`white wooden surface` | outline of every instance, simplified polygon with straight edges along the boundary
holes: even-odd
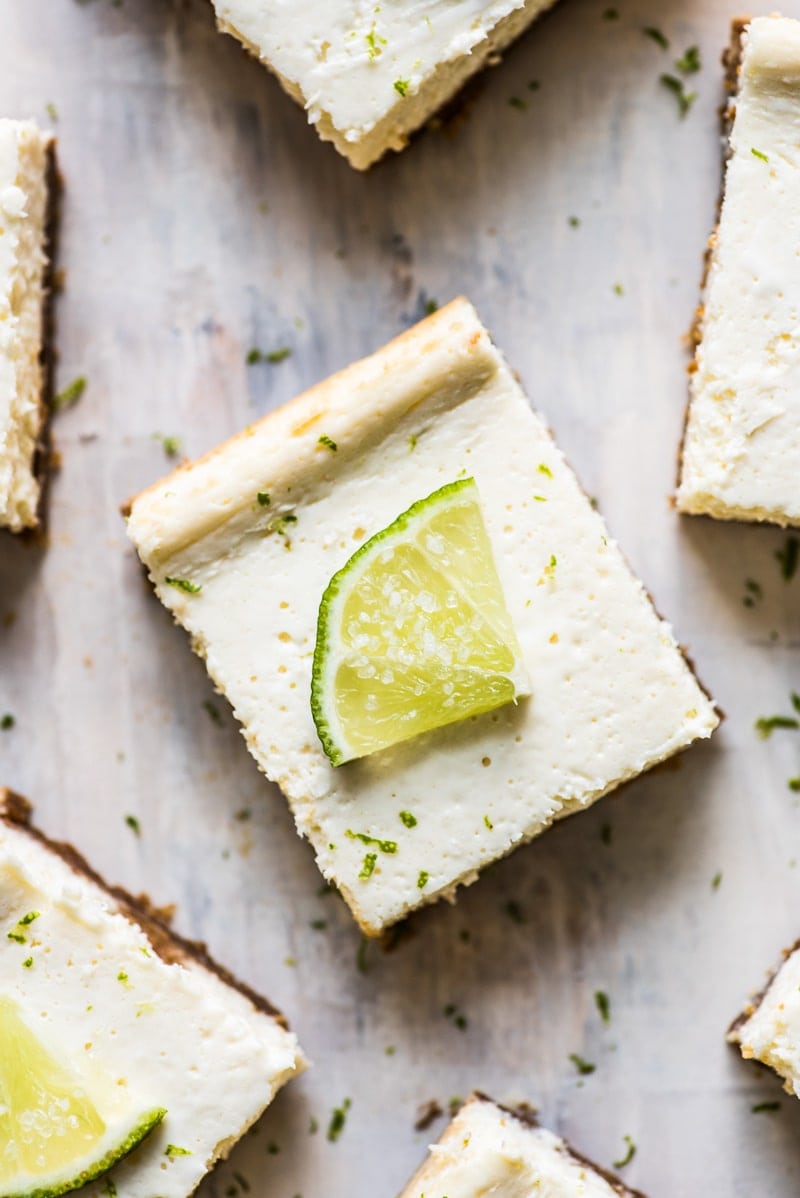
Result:
[[[0,734],[0,778],[33,798],[44,829],[73,840],[108,877],[178,905],[177,924],[286,1010],[316,1068],[284,1092],[253,1135],[203,1192],[242,1194],[233,1170],[249,1183],[253,1198],[392,1198],[418,1162],[429,1136],[412,1130],[417,1104],[482,1087],[502,1100],[530,1099],[546,1121],[604,1164],[621,1155],[625,1133],[639,1146],[625,1177],[653,1197],[785,1198],[800,1191],[800,1104],[785,1097],[777,1114],[752,1114],[752,1104],[781,1098],[778,1082],[741,1062],[722,1041],[726,1024],[783,946],[800,932],[800,810],[785,781],[800,770],[800,737],[785,732],[764,743],[753,735],[754,717],[786,709],[790,687],[800,688],[800,576],[787,586],[773,556],[785,539],[777,530],[680,521],[668,507],[685,399],[683,334],[689,323],[718,188],[719,56],[731,14],[723,0],[619,0],[620,20],[602,20],[607,0],[566,0],[491,73],[457,132],[431,132],[367,177],[357,175],[306,128],[303,115],[233,41],[215,34],[207,0],[0,0],[0,112],[49,121],[45,106],[54,103],[65,184],[60,262],[67,282],[57,310],[60,385],[85,372],[86,396],[54,425],[63,466],[51,493],[51,541],[45,550],[0,543],[0,711],[14,712],[16,727]],[[318,896],[320,878],[279,794],[263,780],[182,635],[151,596],[125,537],[117,504],[167,467],[154,433],[178,436],[191,457],[405,327],[429,296],[442,301],[463,290],[473,299],[663,611],[672,619],[729,719],[716,738],[501,863],[450,908],[427,911],[392,955],[370,946],[364,973],[356,968],[358,933],[338,899]],[[704,49],[698,101],[685,122],[657,77],[693,41]],[[245,367],[248,348],[289,345],[293,356],[278,366]],[[338,1144],[324,1137],[331,1109],[349,1096],[353,1106]],[[765,599],[752,610],[742,606],[746,576],[761,582]],[[593,1005],[594,990],[609,992],[613,1021],[604,1028]],[[673,41],[666,54],[640,30],[657,23]],[[596,1062],[596,1073],[579,1080],[568,1054]],[[442,1013],[457,1002],[470,1023],[460,1032]],[[123,823],[128,813],[142,820],[140,840]],[[519,903],[525,923],[508,918],[507,902]],[[202,706],[209,698],[221,712],[219,727]]]

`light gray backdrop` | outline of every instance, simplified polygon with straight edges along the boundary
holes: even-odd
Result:
[[[60,263],[67,277],[58,306],[59,385],[86,374],[86,395],[54,422],[62,469],[53,486],[48,549],[0,543],[0,710],[14,713],[16,726],[0,734],[0,779],[32,797],[45,830],[73,840],[108,877],[177,905],[177,925],[285,1009],[317,1067],[287,1091],[203,1193],[243,1195],[241,1177],[257,1198],[392,1198],[421,1158],[430,1135],[412,1130],[417,1104],[483,1088],[502,1100],[530,1099],[546,1122],[604,1164],[623,1154],[626,1133],[639,1147],[624,1176],[656,1198],[788,1198],[800,1189],[800,1104],[784,1096],[779,1113],[752,1114],[753,1104],[781,1098],[778,1082],[741,1062],[722,1040],[727,1023],[783,946],[800,933],[800,811],[786,779],[800,773],[800,734],[756,739],[753,719],[787,709],[789,688],[800,687],[800,576],[787,586],[774,556],[786,538],[777,530],[678,520],[669,505],[685,402],[684,347],[719,186],[720,55],[731,14],[723,0],[619,0],[619,20],[603,20],[607,0],[565,0],[490,73],[457,127],[424,133],[408,151],[361,177],[306,127],[305,117],[234,41],[216,34],[207,0],[0,0],[0,112],[55,124],[65,185]],[[443,301],[462,291],[472,298],[644,581],[676,628],[728,718],[718,737],[519,852],[462,895],[457,907],[428,910],[392,955],[372,946],[357,970],[358,932],[338,899],[319,896],[320,878],[279,794],[263,780],[181,633],[151,596],[126,538],[117,505],[168,467],[156,433],[179,437],[191,457],[392,336],[419,314],[427,297]],[[696,103],[684,121],[659,76],[693,42],[704,52]],[[331,1111],[347,1096],[353,1106],[338,1144],[324,1137]],[[251,346],[293,349],[281,365],[245,366]],[[611,997],[612,1023],[602,1025],[592,997],[601,988]],[[764,588],[755,608],[742,605],[748,576]],[[641,31],[654,23],[671,39],[666,52]],[[468,1016],[464,1032],[442,1014],[453,1002]],[[597,1064],[592,1076],[578,1077],[569,1053]],[[140,839],[123,822],[129,813],[141,820]]]

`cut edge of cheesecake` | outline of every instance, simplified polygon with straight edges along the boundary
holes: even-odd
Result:
[[[25,538],[37,538],[43,533],[46,523],[46,505],[51,463],[51,419],[53,414],[55,261],[57,252],[58,224],[62,182],[57,163],[57,143],[54,134],[43,131],[32,121],[12,122],[24,127],[35,138],[37,154],[42,156],[41,170],[34,171],[40,190],[36,205],[41,209],[40,229],[34,231],[29,249],[43,256],[42,266],[25,288],[22,302],[26,323],[32,325],[37,340],[36,353],[29,356],[30,377],[27,389],[36,396],[36,406],[24,438],[30,442],[30,453],[26,449],[24,469],[26,481],[33,491],[32,501],[21,505],[13,502],[10,496],[0,496],[0,529]]]
[[[777,980],[783,969],[794,956],[800,953],[800,938],[782,952],[780,962],[769,971],[763,985],[748,1001],[730,1025],[726,1035],[727,1043],[738,1049],[744,1060],[753,1061],[775,1073],[782,1080],[785,1091],[794,1095],[795,1091],[791,1084],[791,1079],[770,1061],[745,1052],[743,1040],[743,1031],[765,1002],[773,985]]]
[[[563,1138],[543,1127],[529,1106],[511,1107],[498,1103],[479,1090],[474,1090],[451,1120],[423,1163],[400,1194],[398,1198],[420,1198],[422,1192],[420,1187],[424,1185],[427,1194],[431,1183],[447,1180],[444,1169],[437,1169],[436,1149],[448,1149],[451,1141],[464,1139],[464,1125],[472,1113],[482,1106],[487,1106],[531,1133],[542,1131],[556,1138],[558,1152],[576,1165],[594,1174],[609,1186],[619,1198],[645,1198],[644,1194],[629,1187],[617,1176],[577,1151]]]
[[[732,18],[730,30],[730,40],[721,56],[725,96],[719,111],[722,149],[720,160],[722,172],[715,224],[704,251],[699,300],[688,335],[691,357],[686,370],[691,378],[698,370],[698,352],[702,341],[706,291],[717,242],[721,214],[726,192],[726,167],[731,155],[730,141],[736,114],[736,103],[739,92],[744,49],[744,37],[753,19],[750,15]],[[800,518],[789,517],[780,510],[761,507],[742,507],[726,503],[710,492],[699,493],[688,499],[682,492],[684,458],[693,396],[691,391],[684,409],[683,429],[678,453],[676,487],[674,502],[677,511],[683,515],[704,516],[718,520],[775,524],[783,528],[800,527]]]
[[[247,984],[242,982],[210,955],[205,943],[183,937],[171,928],[172,907],[157,907],[146,894],[134,896],[122,887],[109,884],[71,844],[51,839],[33,823],[33,806],[29,800],[8,788],[0,787],[0,824],[29,838],[61,861],[78,877],[96,887],[111,904],[114,911],[140,930],[147,938],[157,956],[167,964],[199,967],[246,1000],[257,1014],[267,1017],[285,1032],[290,1032],[289,1024],[282,1012]],[[305,1071],[309,1063],[298,1044],[293,1065],[271,1079],[270,1093],[263,1105],[258,1103],[252,1115],[238,1131],[218,1142],[206,1162],[206,1174],[227,1157],[232,1149],[265,1112],[277,1092],[290,1080]]]
[[[525,4],[504,16],[474,50],[441,64],[425,81],[415,94],[401,97],[379,121],[358,140],[348,140],[346,134],[335,125],[331,116],[324,108],[316,120],[311,119],[321,140],[331,142],[339,153],[357,170],[366,171],[391,151],[399,152],[406,147],[412,135],[422,128],[443,108],[451,102],[467,81],[489,65],[496,65],[504,52],[539,17],[555,4],[557,0],[525,0]],[[276,69],[264,52],[236,27],[235,23],[217,15],[217,28],[236,39],[275,76],[286,93],[306,110],[309,102],[300,86]]]
[[[318,440],[323,433],[337,444],[336,464],[362,452],[381,439],[387,422],[398,419],[445,390],[457,392],[460,399],[478,391],[497,370],[494,346],[470,301],[460,296],[365,357],[355,361],[264,416],[193,461],[186,462],[125,502],[120,510],[127,520],[129,534],[146,564],[159,563],[232,521],[239,510],[251,510],[258,493],[257,478],[271,477],[271,512],[277,511],[295,486],[307,489],[331,471],[331,452]]]

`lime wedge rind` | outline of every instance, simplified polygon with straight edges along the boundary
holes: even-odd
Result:
[[[58,1198],[83,1187],[107,1174],[143,1143],[146,1139],[163,1120],[168,1112],[165,1108],[156,1108],[143,1114],[123,1141],[108,1149],[102,1156],[83,1165],[78,1172],[49,1179],[44,1183],[39,1177],[32,1187],[17,1188],[9,1192],[3,1191],[2,1198]]]
[[[507,609],[481,510],[476,482],[470,477],[447,484],[409,507],[388,526],[369,538],[332,577],[320,601],[311,683],[311,711],[323,749],[334,766],[473,715],[479,715],[531,693],[517,637]],[[426,584],[432,587],[435,612],[429,619],[420,612]],[[358,710],[359,692],[369,690],[373,716]],[[411,702],[407,713],[394,714],[397,699]],[[355,731],[356,723],[373,725],[366,737]],[[399,619],[391,601],[406,604]],[[361,653],[356,644],[366,638],[371,648]],[[381,685],[386,681],[376,670],[388,669],[388,690]],[[425,695],[420,677],[428,679]],[[344,727],[340,711],[350,720]],[[381,555],[382,545],[392,556]]]

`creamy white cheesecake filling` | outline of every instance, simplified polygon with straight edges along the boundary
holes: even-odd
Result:
[[[486,1099],[471,1098],[452,1121],[439,1143],[431,1148],[429,1158],[403,1192],[399,1198],[524,1198],[618,1198],[629,1193],[620,1183],[614,1184],[588,1163],[575,1156],[563,1140],[545,1129],[528,1124]]]
[[[47,188],[48,153],[53,138],[39,131],[33,123],[0,119],[0,524],[16,532],[36,525],[40,487],[34,472],[34,458],[44,419],[43,374],[40,357],[42,351],[46,224],[48,203]]]
[[[744,35],[739,93],[736,99],[723,206],[712,246],[700,330],[677,502],[681,511],[727,519],[768,520],[783,525],[800,524],[800,195],[800,21],[776,17],[754,19]]]
[[[324,876],[336,882],[366,933],[376,934],[412,909],[475,879],[481,868],[697,738],[710,736],[718,718],[653,606],[469,304],[458,300],[379,351],[279,410],[197,463],[177,472],[133,501],[128,528],[161,598],[188,631],[219,688],[228,696],[258,765],[287,794],[300,832],[312,841]],[[532,697],[334,770],[322,750],[310,712],[310,679],[320,597],[330,579],[364,540],[439,486],[468,475],[475,478],[500,580],[532,687]],[[374,871],[365,879],[366,837],[397,844],[395,853],[377,850]]]
[[[389,149],[402,149],[409,133],[420,126],[474,74],[524,30],[553,0],[392,0],[378,5],[360,0],[338,0],[337,4],[316,0],[213,0],[220,28],[236,36],[277,75],[288,92],[304,106],[323,139],[332,141],[356,168],[364,169]]]
[[[111,1177],[119,1198],[184,1198],[191,1193],[218,1157],[225,1154],[262,1112],[278,1089],[304,1066],[295,1037],[239,991],[189,957],[171,965],[160,957],[144,932],[120,913],[111,896],[25,832],[3,824],[0,828],[0,994],[14,1000],[27,1024],[55,1058],[77,1073],[101,1112],[165,1106],[169,1114],[136,1152],[114,1167]],[[80,1191],[93,1198],[111,1193],[104,1179]]]
[[[770,1067],[784,1079],[784,1088],[790,1093],[800,1096],[800,949],[796,949],[787,958],[771,982],[765,994],[748,1018],[731,1032],[730,1039],[739,1045],[743,1056],[749,1059],[754,1059]]]

